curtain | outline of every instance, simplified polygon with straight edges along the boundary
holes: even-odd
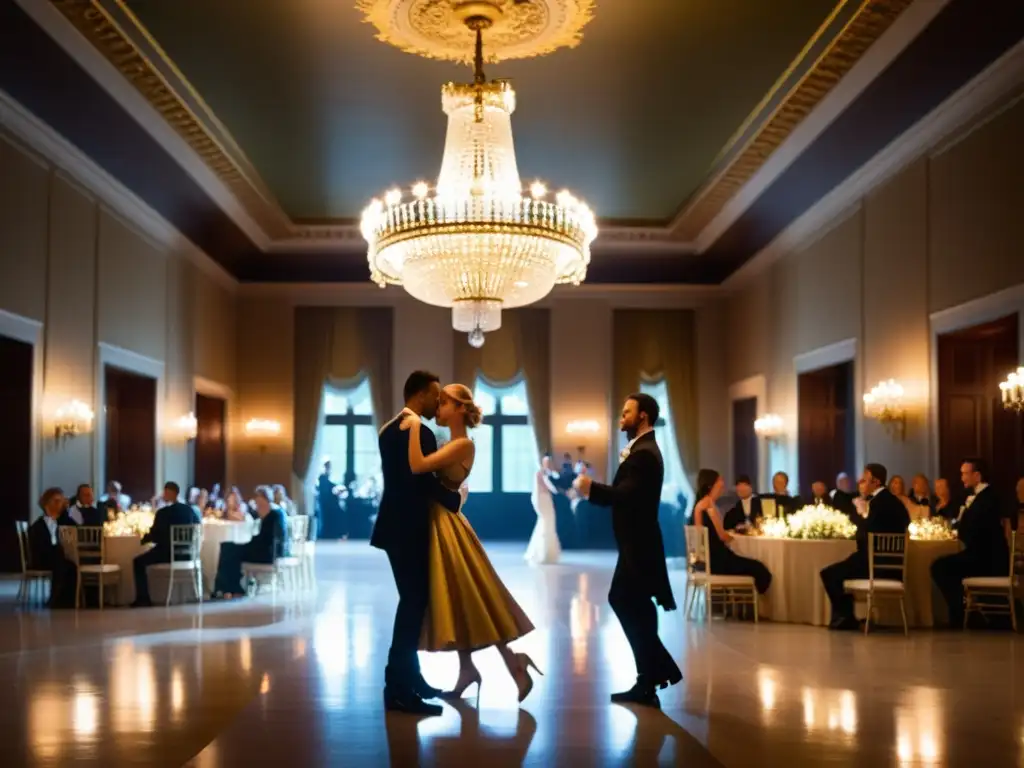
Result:
[[[651,381],[665,380],[676,439],[684,471],[692,477],[699,466],[699,419],[698,414],[695,327],[695,313],[691,310],[615,310],[613,316],[613,359],[615,390],[615,407],[619,408],[628,395],[638,390],[642,378]]]
[[[539,450],[542,454],[551,449],[550,382],[550,323],[548,310],[539,308],[521,308],[503,312],[501,329],[487,335],[484,346],[476,350],[469,345],[465,333],[454,332],[454,372],[456,380],[472,388],[479,373],[494,384],[511,383],[521,375],[525,378],[531,418]]]
[[[317,438],[323,419],[322,399],[326,383],[341,388],[353,386],[364,377],[368,378],[375,418],[378,425],[389,418],[392,399],[392,312],[391,308],[313,307],[298,307],[295,312],[294,366],[295,374],[294,440],[292,489],[294,498],[305,502],[307,498],[307,479],[313,463]]]

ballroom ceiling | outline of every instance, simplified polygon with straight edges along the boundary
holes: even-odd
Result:
[[[605,218],[627,220],[664,220],[672,216],[705,179],[739,128],[838,5],[832,0],[599,0],[593,20],[584,28],[582,45],[543,57],[488,66],[488,75],[512,78],[519,101],[513,120],[520,169],[524,179],[539,177],[578,192]],[[368,198],[395,184],[437,177],[446,126],[438,95],[442,82],[469,77],[468,69],[403,53],[378,41],[352,0],[125,0],[130,9],[230,133],[287,214],[298,221],[356,217]],[[839,17],[859,4],[839,2]]]

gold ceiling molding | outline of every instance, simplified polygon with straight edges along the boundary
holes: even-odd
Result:
[[[377,28],[377,39],[403,51],[425,57],[471,64],[473,59],[475,34],[464,22],[468,16],[484,16],[492,22],[485,34],[486,42],[484,49],[486,60],[492,62],[541,56],[562,48],[575,48],[582,40],[582,28],[592,19],[595,0],[445,0],[356,0],[356,6],[365,16],[364,21]]]
[[[808,71],[779,104],[757,133],[752,136],[727,167],[701,188],[672,225],[672,236],[683,241],[694,241],[704,229],[765,163],[769,158],[903,12],[912,4],[913,0],[862,0],[861,5]]]
[[[288,220],[275,201],[269,200],[195,114],[122,27],[102,6],[100,0],[50,0],[53,4],[74,26],[137,90],[197,154],[204,163],[230,190],[246,211],[271,238],[288,236]],[[152,40],[139,21],[117,0],[118,4],[138,28],[139,33]]]

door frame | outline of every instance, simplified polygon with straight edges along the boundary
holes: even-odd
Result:
[[[761,418],[767,411],[767,377],[761,373],[733,383],[728,387],[729,406],[727,410],[727,421],[726,425],[728,458],[727,470],[723,474],[727,477],[730,487],[734,485],[736,478],[732,477],[734,441],[733,405],[735,401],[752,398],[756,399],[756,417]],[[756,491],[767,487],[767,453],[764,449],[764,440],[758,437],[756,441],[757,459],[757,475],[754,479]]]
[[[929,314],[930,328],[929,340],[930,350],[928,437],[928,460],[932,477],[939,477],[939,379],[938,336],[984,324],[1015,313],[1018,318],[1018,365],[1024,365],[1024,283],[950,308]]]
[[[96,389],[94,443],[94,486],[100,493],[105,491],[104,479],[106,467],[105,440],[106,436],[105,413],[105,370],[108,365],[155,380],[155,442],[154,489],[158,490],[162,483],[166,442],[163,428],[166,402],[166,382],[164,362],[100,341],[97,346]]]
[[[31,504],[29,512],[30,523],[42,514],[35,502],[39,498],[42,491],[42,455],[44,384],[44,326],[42,322],[11,313],[0,309],[0,334],[31,346],[33,355],[31,397],[30,481],[29,486]]]
[[[799,431],[797,422],[799,410],[799,392],[797,380],[799,375],[836,365],[852,362],[853,366],[852,396],[854,412],[855,471],[865,465],[863,420],[863,373],[860,346],[856,338],[850,338],[794,356],[795,375],[793,380],[794,394],[793,401],[796,405],[793,422],[789,431],[793,434],[792,447],[789,457],[791,468],[791,487],[800,488],[798,451]]]
[[[195,397],[199,394],[224,400],[225,404],[225,476],[224,481],[226,486],[230,487],[234,481],[234,473],[233,448],[235,439],[234,424],[234,392],[230,387],[220,382],[197,375],[193,377],[193,390],[191,400],[191,410],[195,408]]]

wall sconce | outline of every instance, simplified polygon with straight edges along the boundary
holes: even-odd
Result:
[[[1024,413],[1024,367],[1019,367],[1016,371],[1009,374],[1006,380],[1000,383],[1000,387],[1003,407],[1008,410],[1013,410],[1019,413]]]
[[[186,442],[196,439],[198,428],[197,418],[192,411],[176,419],[175,425],[179,433]]]
[[[904,403],[904,387],[892,379],[878,383],[869,393],[864,394],[863,398],[865,415],[878,421],[893,438],[904,439],[906,428],[906,409]]]
[[[763,416],[755,419],[753,427],[756,435],[761,438],[771,441],[779,440],[784,434],[784,425],[782,417],[777,414],[766,414]]]
[[[597,434],[600,428],[598,422],[594,420],[575,420],[567,423],[565,431],[569,434]]]
[[[279,436],[281,431],[281,425],[278,421],[262,419],[250,419],[245,425],[244,429],[247,436],[251,438],[261,439],[265,440]],[[265,442],[260,444],[260,451],[265,452],[267,447]]]
[[[89,430],[94,419],[94,412],[88,405],[79,400],[75,399],[61,405],[55,412],[54,437],[57,442],[61,443]]]

